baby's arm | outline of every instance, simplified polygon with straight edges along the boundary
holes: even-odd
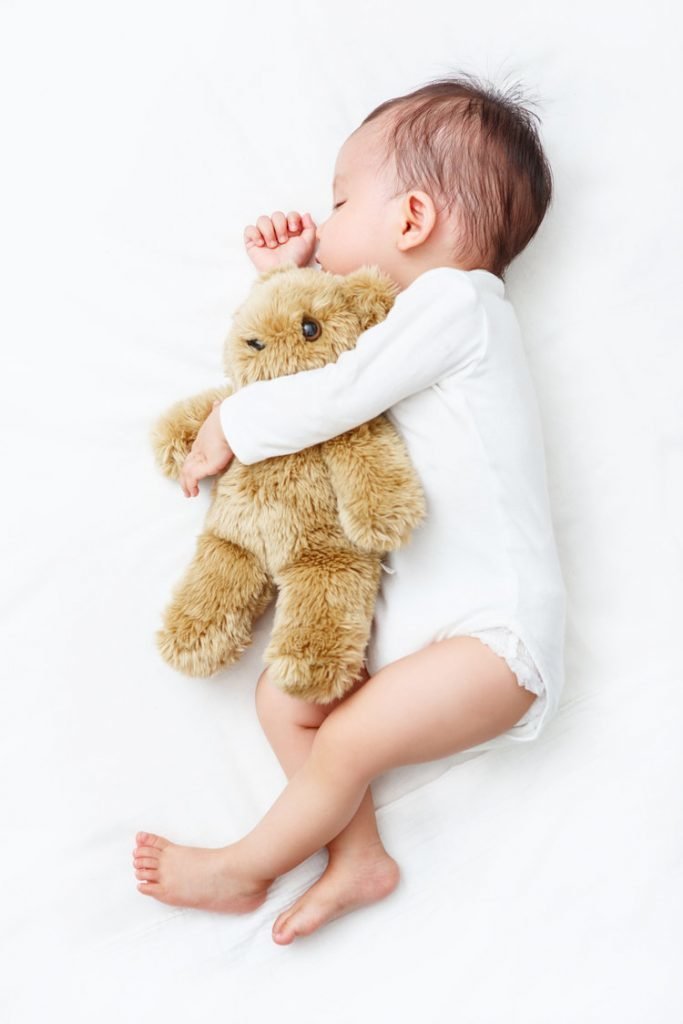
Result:
[[[288,454],[325,441],[369,421],[406,397],[432,385],[446,375],[457,372],[478,355],[481,343],[480,312],[476,289],[465,271],[441,266],[425,272],[406,290],[399,293],[386,319],[362,332],[354,348],[341,354],[335,363],[266,381],[255,382],[235,392],[219,405],[220,424],[230,448],[242,463],[251,464],[267,458]]]
[[[255,225],[248,225],[244,233],[245,248],[254,266],[261,272],[271,269],[285,262],[293,262],[300,266],[312,265],[316,241],[316,226],[309,212],[302,216],[296,211],[290,211],[287,216],[281,211],[275,211],[271,217],[260,216]],[[180,468],[178,478],[186,498],[199,494],[198,480],[223,470],[235,455],[226,441],[220,422],[219,402],[213,402],[214,407],[199,429],[191,450]]]

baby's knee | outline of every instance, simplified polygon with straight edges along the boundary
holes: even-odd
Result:
[[[322,705],[312,702],[308,702],[288,694],[273,681],[268,666],[260,676],[255,690],[255,699],[257,715],[262,726],[266,729],[270,724],[289,726],[294,725],[310,728],[318,728],[335,705]]]
[[[266,668],[261,674],[258,680],[255,692],[255,703],[257,715],[262,725],[266,726],[277,716],[282,716],[282,708],[283,702],[280,698],[285,696],[278,688],[270,676],[270,669]]]
[[[369,751],[357,727],[357,721],[345,704],[341,702],[334,714],[329,715],[318,729],[311,752],[331,771],[358,781],[369,781],[373,776],[369,763]]]

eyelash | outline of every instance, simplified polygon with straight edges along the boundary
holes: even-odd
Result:
[[[333,206],[333,209],[335,209],[344,204],[347,201],[341,201],[339,202]]]

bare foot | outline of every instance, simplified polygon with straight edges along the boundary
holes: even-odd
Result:
[[[137,887],[139,891],[171,905],[234,913],[246,913],[255,909],[264,902],[273,880],[257,881],[247,878],[238,872],[230,846],[222,848],[198,848],[179,845],[155,834],[139,832],[136,837],[136,848],[132,854],[136,878],[142,881]]]
[[[400,878],[400,870],[396,861],[388,855],[380,843],[356,854],[345,854],[331,859],[322,875],[294,904],[279,915],[273,926],[273,940],[279,944],[290,944],[296,937],[310,934],[326,922],[331,921],[361,906],[373,903],[389,895],[396,887]]]

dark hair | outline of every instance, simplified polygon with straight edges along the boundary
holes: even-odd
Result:
[[[512,259],[526,247],[540,225],[552,198],[552,173],[533,120],[539,116],[523,107],[519,87],[506,93],[472,75],[464,73],[431,81],[410,93],[382,102],[364,120],[359,127],[385,114],[386,122],[382,127],[385,152],[383,166],[393,156],[397,195],[412,188],[422,188],[450,214],[457,206],[460,233],[454,243],[452,255],[455,262],[472,261],[502,278]]]

